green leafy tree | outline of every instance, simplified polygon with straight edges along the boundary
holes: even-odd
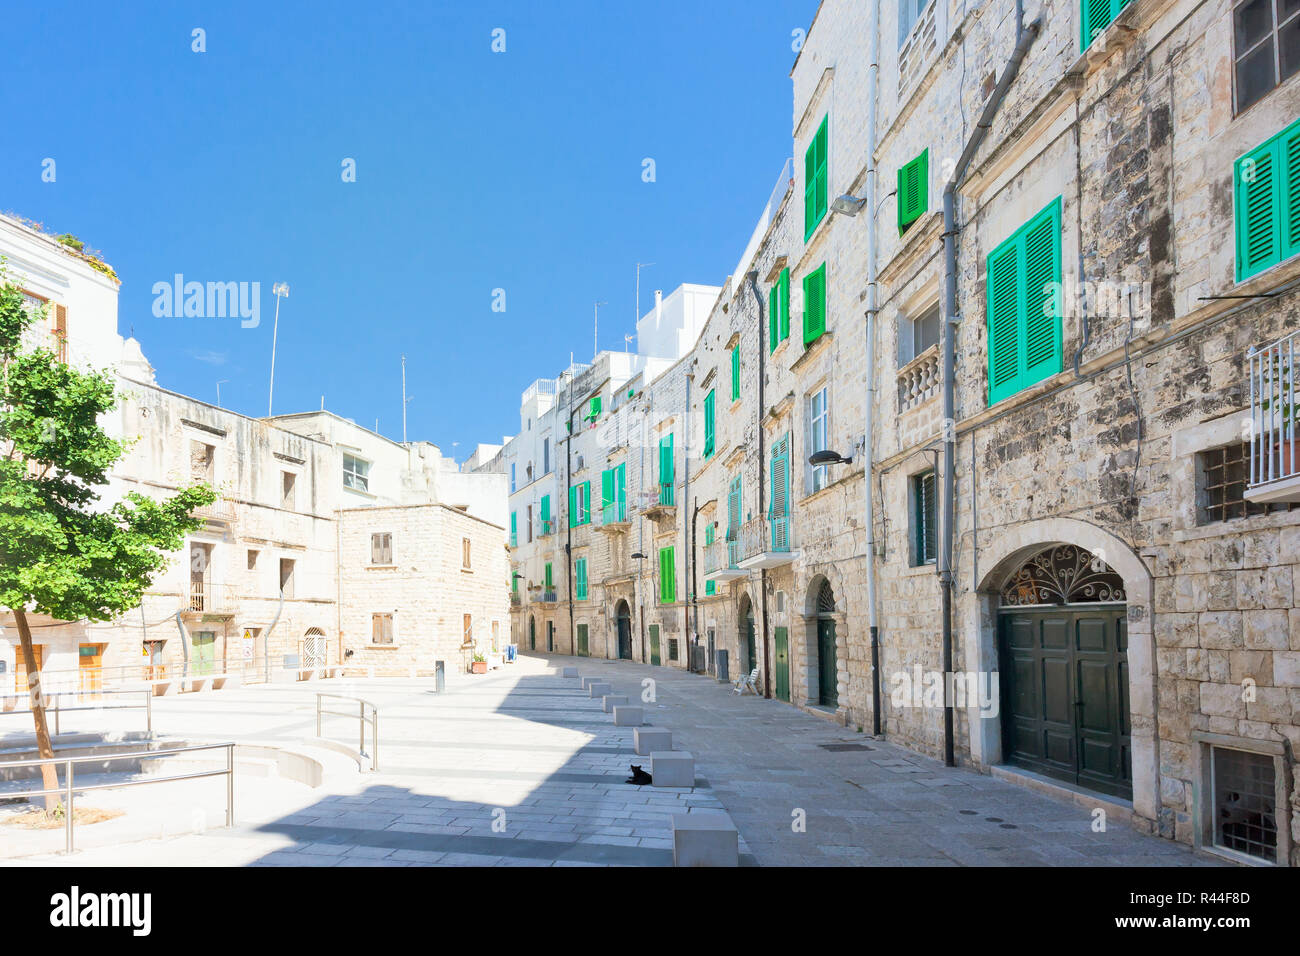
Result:
[[[113,379],[105,372],[77,369],[59,360],[49,348],[24,344],[24,333],[44,316],[25,308],[20,290],[4,279],[0,261],[0,604],[12,612],[22,645],[39,753],[45,759],[53,756],[27,615],[40,613],[61,620],[108,621],[139,605],[145,590],[201,521],[191,513],[215,500],[215,491],[203,484],[186,487],[164,502],[133,492],[105,507],[98,491],[108,484],[110,469],[124,456],[128,447],[102,429],[99,418],[116,407],[118,399]],[[43,766],[44,790],[58,788],[55,766]],[[46,796],[47,809],[54,807],[58,798]]]

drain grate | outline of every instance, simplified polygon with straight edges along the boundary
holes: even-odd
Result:
[[[820,744],[821,748],[831,752],[871,751],[876,749],[864,744],[850,743],[845,743],[841,744]]]

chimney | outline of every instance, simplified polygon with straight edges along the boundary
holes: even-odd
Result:
[[[656,328],[660,327],[662,320],[662,290],[655,290],[655,322]]]

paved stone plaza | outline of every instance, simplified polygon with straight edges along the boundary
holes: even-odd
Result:
[[[315,734],[315,690],[361,695],[377,703],[380,713],[380,772],[357,774],[355,764],[336,754],[321,788],[269,783],[238,796],[236,828],[160,839],[152,817],[162,804],[183,816],[201,783],[212,785],[202,804],[212,820],[222,795],[220,779],[134,788],[140,803],[118,826],[121,845],[96,847],[92,826],[79,831],[78,865],[672,865],[669,813],[690,809],[726,810],[740,830],[741,865],[1195,865],[1215,862],[1171,841],[1145,836],[1113,821],[1103,833],[1093,832],[1089,809],[968,770],[954,769],[774,701],[733,695],[728,685],[668,668],[571,658],[526,657],[485,677],[451,675],[444,695],[436,695],[431,680],[330,681],[322,684],[273,685],[158,700],[154,729],[169,738],[256,740],[296,746]],[[646,722],[673,731],[675,748],[696,755],[696,787],[684,791],[625,785],[630,763],[650,764],[632,753],[632,727],[620,727],[559,668],[572,665],[612,683],[614,693],[640,699],[643,679],[654,678],[655,702],[646,704]],[[50,852],[33,855],[12,846],[1,853],[22,864],[63,865],[69,859]],[[329,717],[325,736],[355,743],[356,721]],[[85,805],[105,805],[105,794],[85,798]]]

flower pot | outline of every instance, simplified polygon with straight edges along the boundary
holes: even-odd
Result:
[[[471,673],[476,674],[485,674],[487,671],[487,665],[486,661],[475,661],[471,663]]]

